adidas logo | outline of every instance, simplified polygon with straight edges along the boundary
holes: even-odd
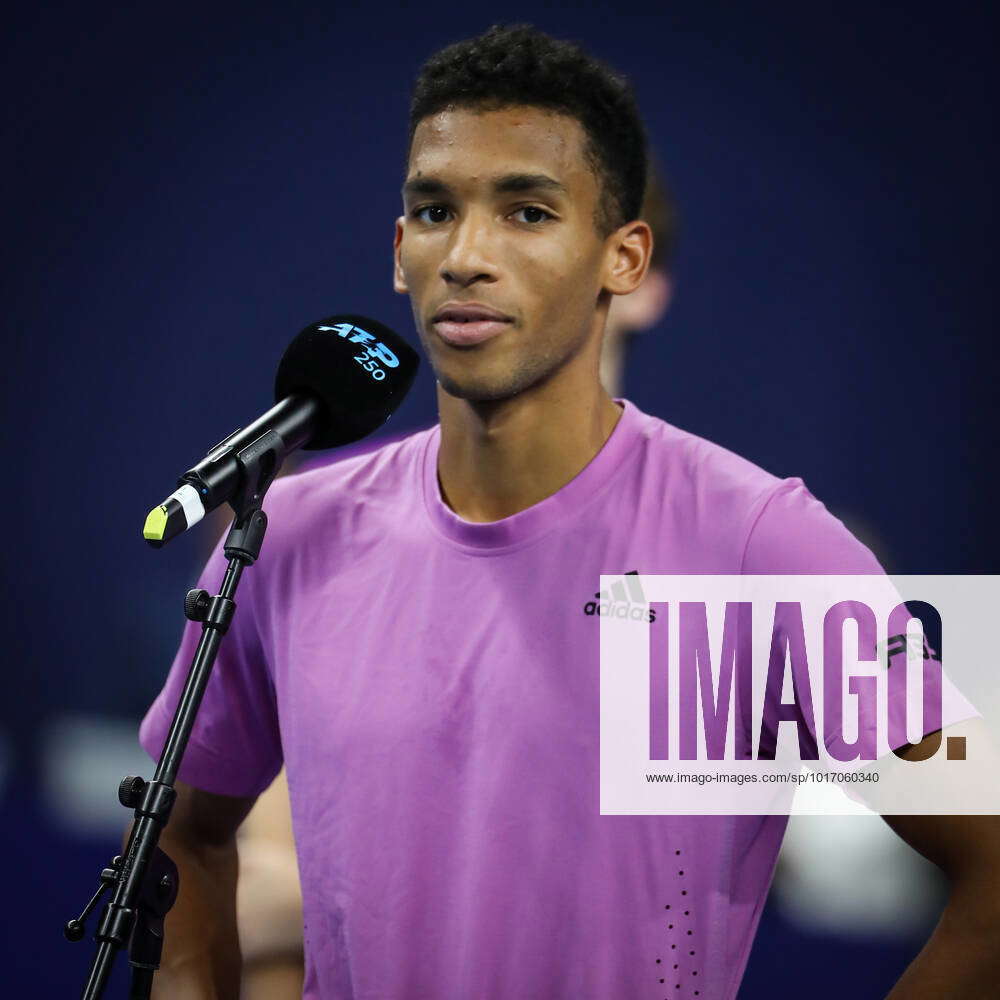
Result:
[[[643,592],[637,570],[629,571],[619,580],[613,582],[609,591],[601,590],[594,594],[595,599],[587,602],[583,609],[585,614],[589,616],[612,617],[653,623],[656,619],[656,611],[650,608]]]

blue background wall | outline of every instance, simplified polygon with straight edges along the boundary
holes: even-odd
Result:
[[[3,314],[10,371],[2,401],[11,443],[4,551],[5,695],[0,713],[0,830],[16,861],[9,915],[18,893],[32,894],[25,915],[6,918],[0,954],[13,995],[76,995],[91,949],[62,942],[58,927],[82,905],[115,843],[73,830],[45,794],[45,741],[53,720],[73,713],[138,719],[159,687],[181,626],[180,599],[198,569],[204,545],[187,536],[157,554],[138,535],[146,512],[206,447],[268,405],[274,365],[287,341],[306,321],[352,309],[379,317],[416,342],[407,301],[390,292],[391,236],[399,200],[409,87],[418,66],[433,49],[499,21],[529,20],[558,36],[576,38],[633,77],[657,155],[677,192],[683,223],[675,305],[661,326],[638,342],[624,392],[643,409],[737,451],[779,475],[800,475],[827,505],[877,534],[892,570],[914,573],[997,572],[993,312],[996,153],[991,140],[995,70],[985,5],[672,3],[650,13],[507,4],[486,11],[429,1],[412,7],[275,4],[138,6],[111,12],[88,5],[25,7],[7,24],[1,71],[6,109]],[[795,949],[780,951],[766,921],[743,995],[753,998],[772,974],[796,975]],[[877,996],[912,950],[875,949],[871,973],[859,964],[854,997]],[[428,366],[388,429],[398,431],[436,418]]]

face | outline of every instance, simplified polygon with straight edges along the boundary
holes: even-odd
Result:
[[[576,366],[592,365],[596,381],[596,358],[609,292],[624,294],[640,282],[648,261],[648,226],[636,222],[603,239],[593,222],[602,190],[584,153],[585,133],[576,119],[537,108],[517,107],[497,111],[447,110],[420,121],[415,132],[404,190],[404,216],[397,220],[395,242],[395,290],[410,294],[416,326],[439,382],[449,394],[473,401],[501,400],[515,396]]]

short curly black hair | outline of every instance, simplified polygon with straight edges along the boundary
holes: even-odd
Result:
[[[603,63],[588,55],[575,43],[554,39],[529,24],[495,25],[480,36],[453,43],[431,56],[421,69],[416,82],[409,117],[408,155],[418,123],[425,118],[452,106],[492,110],[521,105],[543,108],[562,113],[579,121],[587,137],[586,155],[603,188],[595,223],[602,236],[638,217],[646,186],[648,153],[646,135],[631,84]]]

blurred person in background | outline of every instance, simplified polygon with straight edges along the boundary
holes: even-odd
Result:
[[[240,873],[237,889],[237,914],[243,963],[242,1000],[301,1000],[303,979],[302,903],[284,767],[272,785],[261,795],[239,832]],[[664,318],[672,296],[673,280],[671,269],[677,242],[677,209],[673,194],[661,171],[652,169],[640,217],[649,223],[654,238],[650,268],[639,287],[627,295],[616,296],[610,306],[600,361],[600,379],[609,396],[621,396],[629,351],[636,337],[657,325]],[[339,460],[384,446],[386,436],[336,450],[332,459],[323,455],[304,464],[310,467]]]

